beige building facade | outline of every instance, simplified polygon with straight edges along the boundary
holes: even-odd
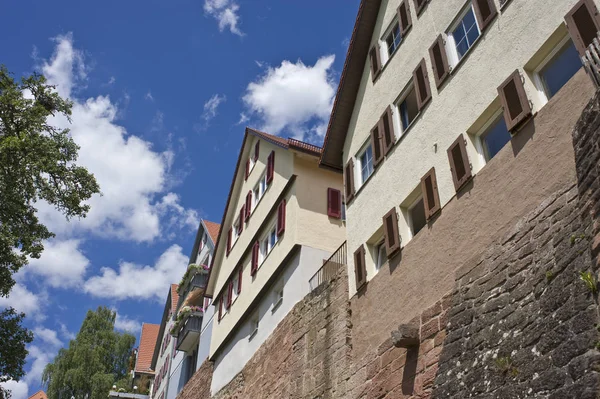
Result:
[[[468,194],[470,181],[507,146],[513,146],[513,155],[518,154],[519,132],[550,101],[581,67],[578,51],[582,38],[571,39],[578,26],[589,25],[594,35],[598,27],[597,1],[562,0],[550,2],[539,0],[458,0],[436,1],[383,0],[362,2],[329,127],[321,160],[322,166],[343,171],[346,190],[348,251],[348,267],[350,296],[376,275],[385,263],[421,232],[434,230],[443,207],[454,198]],[[493,197],[489,206],[498,206]]]
[[[345,240],[345,227],[342,218],[342,177],[340,173],[319,168],[321,148],[291,139],[285,139],[247,128],[223,218],[205,295],[212,297],[216,315],[213,324],[209,358],[215,363],[211,391],[216,392],[231,380],[238,373],[294,305],[310,292],[309,280]]]

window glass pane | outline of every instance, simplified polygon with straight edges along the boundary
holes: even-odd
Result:
[[[544,84],[545,91],[548,98],[552,98],[582,66],[582,64],[577,51],[572,41],[569,40],[568,44],[540,71],[540,75]]]
[[[371,146],[368,146],[360,158],[361,164],[361,172],[362,182],[364,183],[367,179],[372,173],[373,171],[372,154],[372,150]]]
[[[418,114],[418,107],[415,88],[413,86],[410,90],[403,101],[399,105],[400,116],[403,132],[407,129],[414,120]]]
[[[494,157],[510,140],[511,136],[507,129],[504,117],[501,115],[495,123],[482,135],[482,140],[484,145],[486,161],[488,161]]]
[[[385,246],[382,242],[377,248],[376,269],[378,270],[382,267],[385,262],[386,256],[387,256]]]
[[[479,29],[477,25],[472,5],[461,21],[452,33],[453,38],[455,42],[458,58],[460,60],[464,56],[467,51],[473,44],[475,40],[479,37],[480,33]]]
[[[412,230],[414,236],[426,225],[426,220],[423,199],[420,199],[409,211],[412,224]]]
[[[401,41],[400,30],[399,25],[397,22],[388,36],[387,35],[386,42],[389,56],[390,54],[391,56],[398,47]]]

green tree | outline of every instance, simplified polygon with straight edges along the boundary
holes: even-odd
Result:
[[[8,308],[0,313],[0,344],[0,376],[0,383],[8,381],[9,379],[18,380],[24,375],[23,368],[27,353],[25,345],[33,340],[33,336],[31,332],[20,325],[25,315],[22,313],[18,314],[12,308]],[[0,386],[0,398],[7,397],[9,393]]]
[[[69,134],[69,130],[56,128],[49,123],[49,117],[63,115],[70,121],[72,103],[61,98],[42,75],[34,74],[17,82],[4,66],[0,67],[0,297],[7,296],[14,284],[13,274],[27,263],[28,258],[39,258],[43,249],[43,241],[54,236],[37,218],[36,202],[44,201],[52,205],[68,219],[75,217],[85,217],[90,206],[84,202],[100,190],[94,176],[84,168],[76,165],[79,148]],[[14,333],[10,340],[0,339],[0,381],[4,378],[19,379],[23,374],[23,367],[26,355],[25,344],[31,341],[31,335],[19,326],[24,316],[15,317],[14,311],[9,308],[1,313],[0,325],[4,325]]]
[[[95,311],[89,310],[75,339],[71,340],[67,349],[61,349],[53,361],[46,366],[42,379],[49,399],[62,399],[74,397],[78,399],[86,398],[90,399],[105,399],[112,385],[127,376],[128,363],[136,338],[131,334],[115,332],[114,327],[116,313],[105,307],[100,307]]]

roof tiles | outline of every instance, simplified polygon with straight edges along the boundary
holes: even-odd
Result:
[[[151,364],[158,335],[161,326],[157,324],[143,323],[140,338],[140,342],[136,361],[135,372],[139,372],[144,373],[153,372],[151,369]]]

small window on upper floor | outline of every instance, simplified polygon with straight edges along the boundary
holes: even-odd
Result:
[[[399,113],[400,119],[400,123],[403,133],[410,127],[419,114],[419,110],[417,98],[416,89],[412,83],[405,91],[401,96],[400,100],[398,101],[397,106]]]
[[[277,242],[278,239],[277,234],[277,227],[276,222],[269,230],[267,234],[260,242],[259,264],[262,264]]]
[[[236,242],[239,237],[240,236],[242,227],[241,226],[241,221],[239,217],[234,221],[232,228],[232,238],[231,247]]]
[[[256,207],[256,206],[260,200],[263,196],[268,186],[266,172],[265,174],[264,172],[259,181],[256,185],[253,190],[253,199],[251,207],[252,207],[252,212]]]
[[[379,271],[384,264],[386,263],[387,259],[387,254],[384,240],[382,240],[378,242],[378,243],[375,247],[375,260],[374,258],[375,267],[376,271]]]
[[[207,242],[207,236],[206,232],[203,232],[203,234],[200,243],[199,251],[203,249]]]
[[[398,48],[402,40],[399,23],[397,21],[393,23],[392,28],[385,38],[386,45],[388,57],[388,60]]]
[[[234,273],[233,277],[232,278],[232,304],[236,300],[240,293],[240,289],[239,291],[240,286],[239,277],[239,273]]]
[[[482,151],[486,162],[488,162],[511,140],[511,134],[508,132],[505,120],[501,110],[496,113],[484,127],[479,135],[478,134]]]
[[[450,58],[452,67],[456,66],[458,63],[465,55],[479,37],[481,33],[475,14],[474,7],[471,2],[468,7],[458,19],[458,21],[455,25],[451,27],[448,33],[448,39],[450,51]]]
[[[369,142],[361,151],[357,156],[359,175],[359,186],[365,183],[368,178],[370,177],[374,170],[373,161],[373,154],[372,147]]]
[[[544,98],[544,103],[554,96],[570,79],[582,66],[582,63],[574,43],[567,37],[566,40],[562,41],[547,57],[534,72],[534,81],[536,81],[538,88],[543,94]]]
[[[283,301],[284,290],[284,286],[283,281],[280,281],[275,287],[273,293],[273,303],[272,312],[275,312],[279,306],[280,306]]]
[[[258,331],[259,325],[259,318],[258,314],[255,314],[251,316],[250,321],[250,329],[249,340],[251,340],[255,336]]]
[[[421,196],[409,207],[408,212],[408,222],[411,232],[412,236],[417,235],[427,223],[424,205],[423,197]]]

